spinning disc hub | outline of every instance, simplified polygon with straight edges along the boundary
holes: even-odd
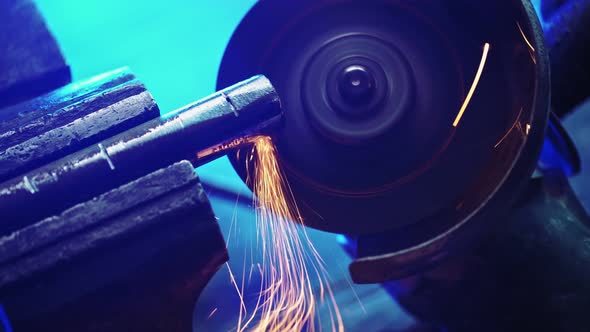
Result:
[[[301,88],[301,96],[305,110],[315,128],[322,134],[335,142],[356,145],[366,143],[383,135],[397,122],[412,103],[413,95],[413,75],[407,61],[399,51],[385,40],[366,34],[351,34],[337,37],[326,42],[306,63]],[[318,82],[326,83],[318,86]]]
[[[370,100],[374,93],[375,87],[375,80],[374,76],[367,67],[360,65],[351,65],[340,72],[338,76],[338,85],[340,96],[347,102],[352,105],[361,105]]]

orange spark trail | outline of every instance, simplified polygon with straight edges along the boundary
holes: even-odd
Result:
[[[459,124],[476,90],[485,67],[489,51],[490,51],[490,44],[485,42],[483,52],[479,67],[471,87],[465,100],[454,122],[453,123],[453,127],[457,127]]]
[[[262,261],[258,268],[261,278],[261,288],[254,311],[248,315],[245,305],[241,305],[236,331],[275,332],[285,332],[316,331],[319,321],[315,310],[322,304],[329,306],[329,318],[333,331],[344,331],[342,319],[334,297],[322,259],[311,242],[302,224],[303,220],[295,203],[290,189],[281,170],[274,145],[269,137],[260,136],[251,139],[254,144],[251,156],[254,165],[248,163],[248,167],[255,167],[249,174],[253,174],[253,178],[248,180],[252,185],[255,196],[256,218],[260,249],[262,253]],[[315,295],[312,280],[315,280],[319,293]],[[240,288],[235,281],[235,277],[230,279],[239,293]],[[239,294],[242,301],[244,294]]]
[[[521,108],[512,126],[511,127],[500,140],[499,142],[495,144],[494,148],[496,148],[502,144],[510,135],[513,131],[518,126],[523,110],[523,108]]]
[[[532,52],[535,52],[535,49],[529,40],[526,36],[526,35],[523,30],[519,22],[517,20],[517,26],[525,42],[528,46]]]

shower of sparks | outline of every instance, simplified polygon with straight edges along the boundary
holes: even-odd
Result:
[[[480,64],[472,85],[464,102],[453,124],[453,127],[457,127],[461,120],[474,94],[476,90],[483,72],[487,61],[488,54],[490,49],[490,43],[485,43],[483,52]]]
[[[295,203],[289,186],[281,170],[274,145],[269,137],[260,136],[252,138],[253,148],[249,160],[253,162],[254,169],[246,173],[254,175],[248,182],[252,184],[255,196],[256,216],[259,249],[262,253],[262,262],[255,267],[261,278],[261,284],[255,308],[248,314],[244,300],[244,278],[240,288],[230,268],[230,279],[238,293],[241,302],[236,332],[248,331],[263,332],[315,332],[319,322],[316,311],[320,305],[327,305],[329,310],[329,320],[333,331],[344,332],[343,321],[330,286],[328,275],[322,259],[311,242],[302,224],[303,220]],[[312,279],[317,285],[317,295],[314,291]],[[252,166],[248,161],[248,167]]]

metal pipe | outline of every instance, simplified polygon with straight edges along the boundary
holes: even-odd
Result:
[[[279,97],[270,82],[264,76],[256,76],[180,109],[163,119],[155,119],[92,146],[23,175],[0,184],[0,236],[45,217],[57,214],[74,205],[161,168],[182,160],[190,160],[199,165],[223,153],[223,148],[198,159],[199,152],[259,131],[279,121],[282,113]],[[226,148],[235,148],[234,144]]]

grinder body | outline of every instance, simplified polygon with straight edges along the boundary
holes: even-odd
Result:
[[[536,167],[544,143],[550,108],[549,60],[540,24],[530,1],[513,0],[478,2],[462,0],[450,1],[304,1],[285,3],[270,0],[257,3],[238,27],[226,51],[218,79],[218,86],[260,71],[272,80],[281,96],[286,112],[285,127],[276,137],[277,151],[307,225],[327,231],[346,234],[357,243],[356,260],[350,268],[356,282],[378,282],[411,275],[465,249],[482,234],[499,225],[495,221],[519,196]],[[246,178],[245,162],[236,155],[233,166]],[[270,11],[274,13],[271,19],[262,20]]]
[[[282,1],[264,0],[257,3],[237,29],[227,49],[218,78],[218,86],[258,71],[272,78],[287,110],[286,127],[277,137],[278,151],[307,226],[345,235],[343,244],[353,259],[349,272],[356,283],[381,283],[418,319],[446,331],[509,331],[534,330],[586,331],[590,323],[582,310],[588,306],[590,296],[584,281],[588,275],[587,243],[590,219],[570,188],[567,177],[580,171],[580,157],[555,113],[562,116],[587,97],[587,55],[589,1],[543,1],[542,23],[529,0],[483,1]],[[234,157],[234,167],[244,178],[248,177],[238,153]]]

